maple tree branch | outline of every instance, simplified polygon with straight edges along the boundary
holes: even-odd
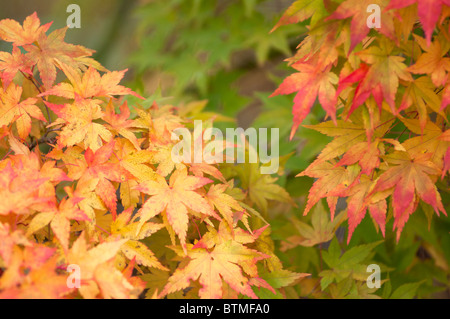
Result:
[[[399,136],[395,138],[397,139],[395,140],[399,140],[403,134],[404,134],[407,129],[407,127],[405,127],[402,132],[396,132],[397,134],[399,133]],[[418,115],[418,111],[412,111],[405,114],[416,113],[415,117],[414,117],[415,119]],[[392,146],[393,148],[393,144],[389,144],[387,148],[386,149],[386,153]],[[389,133],[390,133],[388,129],[388,133],[387,131],[386,134]]]
[[[45,143],[52,144],[56,142],[56,135],[51,137],[48,136],[48,134],[52,132],[59,131],[59,129],[54,129],[56,130],[50,130],[45,133],[40,139],[36,140],[33,141],[29,146],[30,151],[31,151],[38,145],[42,143]]]
[[[390,119],[385,121],[386,122],[383,122],[376,126],[374,129],[375,130],[384,125],[393,120],[396,120],[397,118],[398,117],[394,117]],[[405,115],[413,113],[419,113],[416,111],[412,111],[405,113]],[[390,131],[388,130],[385,135]]]
[[[37,83],[36,84],[37,80],[31,75],[26,75],[23,71],[19,70],[24,77],[33,83],[33,84],[36,88],[38,90],[39,94],[42,94],[42,91]],[[52,123],[51,116],[50,118],[50,113],[49,109],[45,103],[44,104],[44,105],[46,109],[48,120],[50,125]]]
[[[56,142],[56,135],[51,137],[48,136],[48,134],[54,132],[61,131],[61,128],[57,128],[55,129],[47,130],[41,138],[37,140],[35,140],[29,145],[28,146],[31,152],[37,145],[43,143],[47,143],[52,144]]]

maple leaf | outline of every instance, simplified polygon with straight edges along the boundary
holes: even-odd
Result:
[[[172,151],[173,145],[167,144],[169,145],[157,146],[150,146],[148,150],[153,153],[149,163],[158,164],[157,166],[156,173],[162,176],[166,177],[174,170],[176,166],[181,168],[183,164],[178,164],[173,160]]]
[[[331,121],[323,122],[316,125],[304,125],[304,127],[316,130],[321,133],[334,138],[330,143],[329,142],[320,153],[315,161],[310,165],[313,166],[317,163],[327,160],[333,159],[345,153],[352,146],[366,140],[366,129],[362,123],[360,123],[360,116],[355,116],[352,120],[352,122],[349,121],[337,120],[336,124]],[[386,126],[381,126],[375,131],[378,136],[387,130]]]
[[[351,84],[356,82],[358,83],[348,115],[349,117],[354,110],[364,103],[371,94],[372,94],[381,112],[383,99],[390,107],[396,115],[395,106],[395,96],[398,88],[399,78],[406,81],[412,81],[413,79],[407,70],[407,66],[403,64],[404,58],[396,55],[391,55],[394,45],[387,41],[382,41],[379,46],[372,46],[364,50],[357,53],[361,60],[365,62],[360,65],[360,67],[353,72],[339,80],[339,86],[337,92],[338,96],[342,90]]]
[[[33,212],[31,209],[39,211],[46,210],[53,210],[56,204],[55,190],[55,186],[58,182],[71,180],[62,170],[54,167],[55,161],[49,161],[42,164],[36,150],[34,153],[29,152],[18,153],[18,155],[12,155],[6,160],[2,162],[5,167],[3,182],[7,185],[3,196],[10,196],[3,207],[17,214],[26,214],[26,212]],[[12,148],[17,147],[13,144]],[[11,170],[7,169],[10,165]],[[30,205],[26,210],[27,205]],[[29,198],[24,197],[29,196]]]
[[[101,65],[93,59],[89,58],[95,51],[91,50],[79,45],[75,45],[64,42],[64,38],[68,27],[52,31],[48,36],[43,32],[39,33],[36,40],[36,45],[27,44],[23,46],[29,53],[28,54],[29,59],[36,62],[40,75],[42,81],[46,89],[50,89],[54,84],[56,77],[56,66],[60,69],[64,68],[66,66],[76,69],[83,68],[88,65],[96,68],[103,69]]]
[[[157,174],[149,164],[154,154],[147,149],[140,150],[136,150],[133,144],[126,139],[116,138],[116,142],[115,156],[110,160],[115,163],[117,162],[120,168],[120,174],[122,183],[131,179],[135,179],[141,181],[150,180],[154,180]]]
[[[432,34],[434,30],[436,24],[441,14],[442,6],[445,5],[450,6],[450,1],[448,0],[391,0],[389,4],[385,10],[398,9],[406,7],[411,5],[417,3],[417,13],[425,33],[427,44],[430,45],[431,41]]]
[[[374,4],[380,6],[382,10],[390,0],[347,0],[342,3],[339,6],[330,16],[325,19],[325,21],[336,19],[344,19],[352,17],[350,28],[350,38],[351,42],[348,53],[350,53],[355,47],[359,43],[368,35],[370,29],[367,25],[368,14],[367,9],[370,5]],[[388,12],[384,12],[380,16],[380,32],[390,37],[393,37],[394,25],[393,26],[392,14]]]
[[[26,55],[22,54],[18,47],[14,46],[11,54],[7,52],[0,52],[0,70],[4,71],[0,75],[3,83],[3,87],[7,88],[12,81],[18,71],[32,76],[31,65],[32,67],[32,62]]]
[[[40,21],[38,17],[36,11],[25,19],[22,26],[16,21],[12,19],[4,19],[0,21],[0,38],[8,42],[13,42],[15,46],[21,46],[35,42],[41,34],[47,32],[52,23],[48,23],[44,25],[40,26]]]
[[[110,182],[118,182],[122,181],[122,173],[117,162],[109,161],[114,154],[115,140],[112,140],[98,149],[94,152],[89,148],[81,155],[82,149],[78,147],[72,148],[67,148],[66,152],[57,156],[55,151],[50,155],[56,159],[60,158],[66,163],[73,164],[73,168],[69,168],[69,177],[73,179],[78,180],[78,184],[91,190],[101,198],[101,200],[109,210],[114,218],[116,217],[117,200],[116,193],[116,187]],[[91,197],[89,194],[79,193],[80,197],[85,198],[86,196]],[[94,218],[91,214],[89,217]]]
[[[120,234],[122,238],[130,239],[121,247],[121,251],[128,259],[133,260],[138,264],[163,270],[169,270],[161,264],[148,247],[138,240],[146,238],[160,229],[164,227],[164,225],[150,222],[146,222],[137,233],[139,222],[133,221],[141,215],[137,214],[131,219],[134,210],[130,208],[121,213],[115,221],[111,225],[111,234]]]
[[[450,58],[444,57],[450,48],[450,46],[447,40],[437,39],[429,45],[426,44],[424,39],[416,35],[413,36],[423,50],[427,52],[420,55],[416,63],[406,69],[411,73],[420,74],[430,74],[433,84],[437,87],[445,84],[447,78],[447,74],[450,70]]]
[[[20,230],[16,230],[12,231],[10,225],[5,223],[0,223],[0,256],[7,265],[9,265],[11,261],[13,250],[15,245],[21,245],[28,246],[33,245],[27,239],[24,233]]]
[[[81,198],[73,198],[64,199],[60,202],[58,210],[40,213],[35,216],[30,223],[27,230],[27,236],[29,236],[38,230],[49,224],[55,235],[60,242],[64,250],[67,251],[69,247],[70,225],[70,220],[83,221],[89,220],[89,217],[84,212],[77,208],[77,203],[83,199]]]
[[[211,186],[206,195],[207,200],[216,208],[231,227],[233,226],[233,214],[232,209],[238,211],[242,211],[244,210],[234,198],[228,194],[224,193],[228,186],[227,184],[216,184]]]
[[[125,208],[135,207],[140,200],[140,192],[134,188],[140,182],[156,179],[157,174],[149,164],[153,154],[146,149],[142,150],[137,150],[127,139],[115,138],[116,143],[114,154],[116,155],[111,158],[111,162],[117,164],[117,168],[114,168],[118,171],[120,179],[120,196],[122,204]]]
[[[250,286],[248,278],[243,273],[242,269],[246,269],[250,266],[256,264],[257,261],[266,257],[257,251],[250,249],[235,241],[230,240],[216,245],[212,251],[207,250],[205,244],[197,244],[195,248],[190,248],[187,254],[189,262],[183,269],[177,269],[169,279],[167,284],[158,297],[162,297],[168,294],[188,287],[190,282],[198,279],[202,287],[199,291],[200,298],[217,299],[222,297],[222,279],[234,290],[242,294],[252,298],[257,298]]]
[[[294,99],[293,113],[294,117],[290,137],[292,139],[298,127],[309,113],[317,96],[322,107],[333,120],[336,121],[336,91],[333,85],[338,83],[338,77],[334,73],[330,71],[331,66],[323,70],[306,63],[296,63],[291,66],[299,72],[288,76],[278,88],[269,97],[281,94],[289,94],[297,91],[297,93]]]
[[[347,202],[347,212],[349,228],[349,232],[347,240],[347,244],[348,244],[357,225],[361,222],[365,215],[367,210],[368,209],[371,216],[379,226],[384,238],[385,234],[385,229],[387,205],[384,198],[380,199],[379,197],[372,197],[368,196],[375,184],[368,176],[362,175],[359,181],[351,186],[345,193],[348,197]]]
[[[438,95],[434,91],[435,87],[428,76],[422,76],[409,83],[409,84],[406,88],[398,111],[404,110],[408,108],[412,105],[416,107],[419,116],[421,131],[420,135],[424,133],[423,131],[428,121],[428,108],[429,108],[443,116],[443,112],[439,109],[441,104]]]
[[[314,24],[314,20],[315,21],[325,13],[326,13],[324,5],[326,4],[321,0],[298,0],[293,3],[290,6],[283,14],[277,23],[270,32],[274,31],[281,26],[291,24],[297,23],[305,20],[313,16],[311,24]]]
[[[433,207],[438,216],[440,211],[446,215],[439,193],[430,176],[434,175],[438,176],[442,173],[433,162],[429,161],[431,154],[416,154],[411,156],[406,152],[395,151],[395,152],[386,156],[386,162],[396,166],[391,167],[381,174],[377,180],[374,188],[371,193],[378,192],[393,188],[394,227],[397,229],[397,240],[398,240],[404,226],[410,215],[415,209],[417,201],[415,194],[425,202]]]
[[[87,70],[81,77],[77,70],[62,63],[60,67],[71,82],[71,84],[63,82],[55,85],[39,95],[40,96],[54,95],[64,97],[70,99],[75,99],[76,95],[81,98],[104,97],[102,96],[110,97],[117,95],[126,95],[130,94],[143,99],[142,97],[130,89],[120,85],[118,85],[127,70],[107,72],[101,76],[99,72],[94,68],[90,66]]]
[[[185,168],[174,172],[171,176],[168,185],[164,178],[159,176],[156,181],[145,181],[138,185],[136,189],[146,194],[152,195],[144,204],[140,211],[141,216],[139,230],[149,219],[164,211],[166,212],[168,222],[178,236],[184,249],[186,249],[186,236],[188,225],[188,212],[187,208],[200,213],[220,219],[210,206],[206,199],[195,191],[207,184],[212,183],[212,180],[202,177],[188,176]]]
[[[344,212],[340,214],[330,222],[328,215],[320,200],[312,212],[311,226],[301,221],[296,218],[292,218],[291,221],[299,235],[289,236],[282,244],[281,250],[284,251],[291,249],[299,245],[307,247],[311,247],[321,243],[330,241],[334,236],[337,229],[345,219],[346,215]]]
[[[101,222],[106,220],[107,227],[108,229],[110,225],[112,220],[112,214],[107,214],[106,216],[102,216],[100,212],[104,213],[107,209],[104,204],[104,203],[96,193],[99,178],[85,178],[78,180],[76,185],[76,189],[74,190],[70,187],[65,187],[64,190],[70,197],[79,198],[83,199],[77,203],[78,206],[90,219],[83,224],[90,233],[92,233],[95,227]]]
[[[0,279],[0,298],[35,299],[47,299],[61,298],[72,290],[67,285],[67,281],[66,276],[57,273],[57,266],[58,256],[54,254],[56,250],[45,246],[36,244],[21,249],[17,246],[14,247],[12,258],[10,265]]]
[[[379,158],[380,152],[378,148],[379,138],[373,142],[369,144],[366,142],[362,142],[354,144],[347,151],[336,165],[340,166],[343,165],[350,165],[354,164],[358,162],[362,170],[361,171],[362,174],[371,175],[374,169],[378,167],[380,163],[380,159]]]
[[[206,225],[208,232],[201,237],[194,247],[200,246],[208,249],[212,249],[216,245],[222,244],[231,240],[237,242],[241,244],[250,244],[255,242],[270,225],[265,225],[259,229],[255,230],[248,229],[247,231],[241,228],[237,227],[237,221],[243,221],[243,214],[235,214],[233,221],[233,225],[230,226],[224,219],[219,223],[218,230],[210,225]],[[248,272],[256,276],[257,268],[253,268]]]
[[[261,210],[265,213],[267,212],[269,205],[269,201],[276,201],[290,204],[295,206],[294,202],[287,191],[275,182],[279,179],[270,175],[261,173],[259,164],[255,163],[248,163],[237,167],[234,169],[237,171],[242,182],[241,189],[248,191],[249,199]],[[239,203],[245,208],[255,213],[255,209],[249,208]],[[260,216],[259,213],[256,214]]]
[[[115,139],[93,152],[89,147],[85,152],[84,156],[87,166],[79,180],[86,179],[98,178],[98,183],[95,191],[105,204],[110,211],[114,219],[116,218],[117,200],[115,187],[112,185],[111,181],[115,181],[117,182],[121,181],[117,168],[117,164],[109,162],[109,160],[113,153],[115,144]]]
[[[8,87],[0,88],[0,126],[8,125],[14,122],[16,123],[17,129],[20,137],[24,139],[28,136],[31,130],[31,117],[44,121],[46,121],[40,109],[35,104],[38,100],[34,98],[28,98],[22,101],[20,101],[23,89],[12,82]]]
[[[309,63],[310,65],[314,65],[321,68],[325,68],[331,65],[336,65],[339,55],[339,47],[345,43],[346,36],[342,33],[346,31],[341,31],[332,23],[321,23],[319,22],[311,28],[309,33],[299,45],[295,56],[286,60],[290,65],[294,63]]]
[[[404,141],[402,145],[407,152],[413,156],[420,155],[425,152],[432,154],[430,159],[438,168],[442,168],[444,165],[443,161],[445,152],[450,145],[450,140],[448,137],[448,132],[442,132],[441,128],[431,121],[428,121],[423,129],[419,120],[403,118],[402,121],[411,132],[421,135],[410,138]],[[422,129],[424,134],[422,136]]]
[[[136,136],[130,128],[134,126],[134,121],[130,119],[130,111],[127,102],[124,102],[120,107],[120,114],[115,114],[114,106],[111,99],[106,108],[106,112],[104,113],[103,120],[107,122],[107,126],[109,130],[117,134],[121,135],[131,142],[137,150],[141,150],[139,143]]]
[[[62,129],[58,136],[58,142],[62,148],[62,146],[72,146],[79,143],[83,143],[85,147],[96,151],[103,145],[103,141],[109,142],[112,138],[112,133],[103,125],[92,121],[102,117],[103,113],[101,110],[100,105],[103,101],[98,100],[76,99],[73,104],[58,105],[44,101],[47,106],[58,115],[58,119],[51,124],[54,126],[64,124]]]
[[[149,142],[162,145],[173,143],[172,136],[173,130],[184,127],[182,123],[183,121],[180,117],[173,114],[173,106],[170,105],[159,107],[154,103],[149,111],[147,111],[136,109],[139,117],[135,119],[135,124],[137,128],[141,128],[149,131]]]
[[[66,259],[69,264],[77,264],[80,268],[81,282],[81,286],[78,291],[85,298],[95,298],[101,294],[105,298],[137,298],[141,289],[137,289],[127,281],[123,274],[114,267],[114,259],[121,247],[128,239],[113,240],[105,242],[89,249],[87,245],[84,232],[83,231],[74,243],[68,253]]]
[[[189,171],[193,173],[195,176],[202,177],[203,177],[205,173],[215,178],[223,183],[226,183],[226,180],[223,175],[218,168],[210,164],[204,163],[192,163],[191,165],[190,163]]]
[[[10,146],[11,150],[13,150],[16,155],[21,155],[19,154],[25,155],[29,155],[30,153],[30,149],[26,146],[23,144],[10,133],[8,135],[8,139]]]
[[[367,259],[373,250],[373,248],[381,244],[382,241],[374,242],[369,244],[361,245],[353,247],[342,254],[339,244],[336,238],[332,240],[328,250],[323,252],[323,259],[330,268],[319,273],[319,276],[322,277],[320,282],[322,290],[326,289],[334,280],[338,283],[350,277],[353,281],[357,280],[366,282]]]
[[[356,172],[342,167],[338,167],[334,164],[324,161],[326,162],[321,162],[309,167],[297,176],[306,176],[318,178],[314,183],[309,192],[307,203],[304,212],[305,216],[313,206],[322,198],[327,197],[328,205],[330,206],[331,214],[331,219],[333,220],[335,211],[335,207],[337,203],[337,191],[350,185],[356,177]]]
[[[1,164],[6,164],[0,170],[0,198],[4,198],[9,199],[0,203],[0,215],[6,215],[10,213],[21,215],[29,213],[31,208],[44,202],[52,201],[53,199],[45,196],[41,197],[39,195],[39,187],[45,183],[48,179],[41,176],[37,170],[30,170],[26,172],[21,172],[23,165],[20,160],[13,168],[12,161],[6,161]]]

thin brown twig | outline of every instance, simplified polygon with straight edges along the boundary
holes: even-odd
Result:
[[[19,70],[24,77],[33,83],[33,84],[36,88],[38,90],[39,94],[41,94],[43,93],[36,80],[32,75],[26,75],[23,71]],[[50,115],[50,112],[48,106],[44,103],[45,108],[46,108],[49,124],[53,123],[52,122]]]

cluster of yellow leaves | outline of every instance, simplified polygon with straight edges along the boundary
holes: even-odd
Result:
[[[327,200],[333,219],[339,197],[347,198],[348,242],[356,227],[368,212],[384,236],[386,223],[392,217],[398,240],[407,220],[421,202],[437,214],[446,214],[440,193],[448,190],[448,185],[440,192],[436,185],[439,178],[444,178],[450,167],[449,110],[450,98],[450,1],[446,0],[375,0],[315,1],[297,0],[288,9],[274,28],[311,19],[308,34],[300,44],[294,57],[287,60],[297,72],[287,77],[272,95],[294,93],[292,139],[298,127],[308,115],[316,99],[331,120],[307,127],[318,131],[333,138],[308,168],[299,175],[316,179],[309,193],[304,215],[323,198]],[[370,19],[379,19],[380,25],[374,28],[369,27]],[[379,7],[373,13],[369,7]]]
[[[281,263],[271,250],[258,251],[260,237],[268,237],[270,232],[267,226],[255,231],[251,230],[252,219],[263,218],[252,206],[264,211],[271,200],[292,202],[287,192],[275,184],[275,178],[263,177],[256,168],[251,179],[243,182],[245,190],[234,187],[234,179],[227,180],[216,165],[201,163],[175,163],[170,156],[176,141],[172,140],[173,130],[184,127],[189,120],[175,113],[175,107],[152,105],[148,110],[138,106],[131,108],[116,96],[132,95],[141,98],[138,94],[119,84],[126,71],[107,71],[92,58],[93,51],[80,46],[64,43],[66,28],[47,33],[50,24],[41,25],[35,12],[21,24],[11,19],[0,20],[0,39],[12,43],[12,53],[0,52],[0,217],[0,297],[28,298],[138,298],[147,287],[147,297],[189,297],[216,298],[245,296],[256,298],[259,288],[276,292],[259,274],[259,266],[287,278],[277,285],[277,290],[305,276],[282,269]],[[68,285],[68,266],[78,266],[80,287]],[[58,71],[67,79],[55,84]],[[204,103],[195,108],[201,113]],[[255,185],[263,179],[265,185]]]

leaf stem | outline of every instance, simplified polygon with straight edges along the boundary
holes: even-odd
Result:
[[[110,235],[112,234],[100,226],[96,224],[95,227],[96,227],[100,230],[108,234],[109,235]]]

